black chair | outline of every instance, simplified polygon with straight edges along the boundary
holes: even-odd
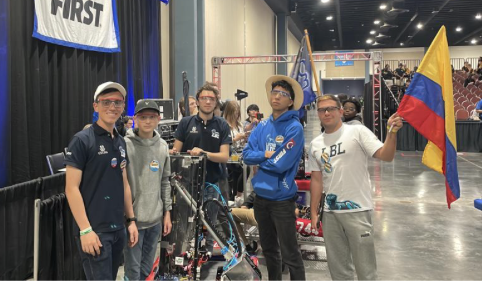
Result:
[[[64,168],[64,154],[63,152],[55,154],[46,156],[48,165],[50,170],[51,175],[61,172],[59,170],[63,168]]]

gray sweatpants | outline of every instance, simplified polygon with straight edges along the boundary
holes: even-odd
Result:
[[[375,249],[374,245],[372,219],[372,211],[368,211],[341,213],[327,212],[325,211],[323,215],[323,231],[325,242],[329,270],[333,280],[354,280],[355,268],[358,280],[377,280],[377,270]]]

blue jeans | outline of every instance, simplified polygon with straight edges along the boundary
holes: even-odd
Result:
[[[213,199],[220,199],[219,197],[219,193],[211,186],[212,187],[208,187],[204,188],[203,195],[203,202]],[[218,211],[218,207],[212,204],[210,204],[207,211],[209,219],[214,223],[212,224],[216,224]],[[214,241],[212,236],[209,232],[206,237],[206,250],[212,254],[213,252],[213,243]]]
[[[145,281],[152,269],[156,253],[158,241],[161,233],[162,227],[161,223],[160,223],[152,227],[138,230],[139,234],[138,239],[138,243],[133,247],[126,246],[124,250],[125,264],[125,276],[131,281]]]
[[[297,243],[296,218],[295,211],[295,199],[282,201],[273,201],[256,196],[254,203],[254,213],[258,226],[261,246],[265,257],[268,273],[268,280],[282,280],[282,261],[289,269],[291,281],[298,280],[306,281],[304,266],[300,249]]]
[[[76,236],[77,245],[79,249],[83,267],[87,280],[109,280],[111,281],[116,280],[118,269],[120,265],[122,257],[122,251],[126,242],[126,229],[124,228],[115,232],[97,233],[97,234],[103,246],[100,249],[100,255],[93,256],[83,252],[81,247],[80,238]]]

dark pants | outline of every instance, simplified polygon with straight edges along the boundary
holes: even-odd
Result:
[[[76,237],[77,245],[79,249],[83,267],[87,280],[109,280],[111,281],[116,280],[118,269],[121,263],[122,253],[127,240],[126,239],[126,229],[124,228],[115,232],[97,233],[97,234],[103,246],[100,249],[100,255],[93,256],[83,252],[81,247],[80,238]]]
[[[242,175],[243,177],[243,171],[242,167],[236,164],[229,164],[227,165],[228,171],[228,181],[230,189],[230,200],[233,201],[237,195],[238,192],[241,193],[244,191],[243,182]]]
[[[265,257],[268,271],[268,280],[282,280],[282,262],[289,268],[290,280],[306,280],[304,267],[300,250],[297,241],[296,221],[294,200],[278,201],[273,201],[261,198],[257,196],[254,202],[254,210],[255,216],[258,226],[261,246]]]

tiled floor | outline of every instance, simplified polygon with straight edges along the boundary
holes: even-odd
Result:
[[[466,153],[459,156],[458,164],[461,192],[461,198],[452,204],[452,208],[448,209],[446,203],[444,177],[430,170],[421,164],[421,152],[397,152],[394,162],[386,163],[376,160],[370,160],[369,164],[371,175],[375,208],[373,220],[374,224],[379,280],[480,280],[482,276],[482,212],[474,208],[473,199],[482,198],[481,182],[482,178],[482,154],[474,153]],[[307,280],[331,280],[325,261],[312,261],[316,256],[323,255],[323,248],[305,250],[311,247],[303,247]],[[219,261],[204,265],[202,279],[213,281]],[[263,258],[260,254],[260,269],[264,276],[263,280],[267,279]],[[282,279],[289,280],[289,274],[284,274]]]

